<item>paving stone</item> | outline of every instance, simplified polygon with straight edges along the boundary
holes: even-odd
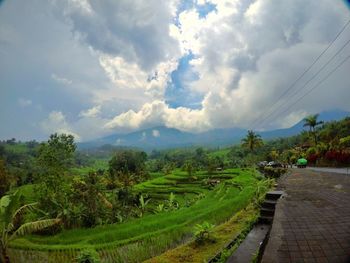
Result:
[[[299,262],[322,262],[350,263],[350,176],[341,174],[317,172],[305,169],[292,169],[290,174],[282,177],[279,181],[279,190],[285,191],[286,195],[281,198],[277,204],[270,237],[264,252],[262,263]],[[340,191],[335,188],[334,185],[342,185],[342,190]]]

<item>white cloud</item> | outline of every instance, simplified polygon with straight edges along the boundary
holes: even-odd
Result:
[[[42,117],[39,113],[49,115],[40,125],[46,134],[58,130],[76,133],[83,140],[100,137],[113,132],[121,132],[161,125],[196,132],[214,128],[236,126],[250,128],[254,120],[266,114],[280,95],[308,66],[328,44],[349,18],[348,11],[342,1],[320,0],[289,0],[283,1],[261,0],[196,0],[197,4],[215,4],[215,11],[203,16],[193,7],[182,11],[177,18],[180,1],[132,1],[52,0],[45,4],[37,2],[24,5],[18,0],[4,2],[0,11],[1,32],[0,36],[1,52],[0,70],[1,78],[8,88],[9,97],[16,98],[10,103],[0,101],[6,109],[31,106],[31,100],[24,98],[17,99],[19,94],[24,97],[29,95],[41,109],[31,123],[38,123]],[[281,109],[258,129],[282,127],[290,125],[305,113],[312,113],[335,108],[349,110],[348,63],[319,88],[285,113]],[[198,109],[184,107],[172,108],[168,103],[167,85],[182,90],[181,96],[203,98]],[[171,83],[172,73],[179,65],[180,58],[191,53],[193,55],[188,72],[181,73],[183,87],[176,87],[176,83]],[[349,27],[333,47],[339,47],[349,33]],[[285,107],[295,98],[291,96],[279,103]],[[6,116],[2,116],[3,122],[9,123]],[[19,124],[15,129],[24,130]],[[348,47],[343,54],[350,52]]]
[[[179,15],[179,28],[173,26],[171,30],[173,36],[179,40],[183,54],[190,52],[194,53],[195,59],[191,61],[192,70],[198,74],[198,80],[194,80],[189,84],[190,92],[199,92],[203,94],[202,108],[195,110],[183,107],[172,109],[161,98],[144,104],[139,110],[130,110],[117,116],[105,125],[109,128],[118,129],[126,128],[130,130],[162,124],[184,130],[200,131],[217,127],[226,127],[237,126],[251,128],[253,123],[267,112],[281,94],[310,64],[322,51],[332,39],[337,31],[344,25],[347,18],[346,10],[342,8],[342,3],[333,4],[326,0],[305,2],[301,1],[283,1],[277,2],[266,0],[255,1],[210,1],[216,4],[217,11],[209,13],[205,19],[199,16],[196,10],[186,10]],[[273,118],[264,123],[262,128],[287,127],[307,112],[326,110],[325,105],[321,105],[318,100],[311,97],[304,100],[301,109],[299,104],[283,115],[277,112]],[[345,97],[349,95],[344,78],[338,78],[334,93]],[[315,96],[319,98],[327,97],[328,91],[320,88]],[[345,104],[338,98],[328,104],[327,108]],[[332,25],[326,25],[318,20],[321,16],[328,21],[332,21]],[[290,102],[291,96],[280,103],[286,105]],[[323,26],[324,30],[314,30]],[[313,10],[312,14],[306,10]]]
[[[89,118],[94,118],[98,116],[101,112],[101,105],[96,105],[98,106],[95,106],[91,108],[84,111],[81,111],[79,115],[79,116]]]
[[[88,0],[70,0],[68,3],[70,8],[73,9],[77,9],[79,11],[88,15],[88,14],[92,14],[93,12],[92,8]]]
[[[155,129],[156,130],[152,130],[152,136],[155,137],[160,137],[160,131]]]
[[[178,53],[178,45],[176,40],[169,35],[169,26],[173,21],[175,13],[175,7],[178,1],[159,1],[155,0],[145,1],[113,0],[101,1],[55,1],[57,8],[64,11],[65,16],[71,25],[73,30],[80,39],[96,50],[109,55],[117,57],[121,57],[129,63],[137,63],[141,68],[148,69],[152,68],[160,62],[165,61]]]
[[[59,111],[53,111],[49,114],[48,118],[42,121],[41,124],[42,129],[48,134],[57,133],[62,133],[69,134],[73,135],[76,141],[80,141],[80,136],[72,130],[72,129],[66,120],[66,119],[63,113]]]
[[[84,141],[93,139],[104,136],[110,134],[110,131],[104,127],[109,120],[99,117],[99,107],[97,106],[92,108],[85,112],[85,114],[81,114],[77,120],[73,121],[68,121],[65,115],[60,111],[51,111],[48,117],[40,122],[40,126],[46,135],[49,135],[56,132],[59,133],[65,133],[74,135],[76,141]]]
[[[296,111],[289,114],[283,118],[281,120],[280,126],[283,128],[288,128],[294,125],[301,120],[312,113],[308,112],[302,110]]]
[[[28,99],[23,98],[19,98],[18,100],[18,104],[22,107],[27,107],[32,105],[32,101]]]
[[[61,84],[67,85],[71,85],[73,83],[72,80],[66,79],[68,78],[61,77],[53,73],[52,75],[51,73],[51,78],[57,82]]]
[[[164,124],[168,127],[172,127],[187,131],[202,131],[209,128],[209,124],[206,119],[205,112],[202,110],[194,110],[182,107],[175,109],[169,107],[164,101],[157,100],[150,103],[145,104],[140,110],[136,112],[132,110],[117,116],[104,126],[108,129],[119,129],[134,130],[143,127],[153,127],[159,125]]]
[[[163,63],[159,63],[152,71],[145,71],[135,63],[129,63],[121,57],[113,57],[105,55],[100,57],[100,63],[109,78],[115,85],[111,92],[115,94],[117,90],[134,90],[134,92],[138,92],[142,99],[145,99],[145,95],[150,99],[157,99],[162,98],[168,81],[170,81],[170,73],[177,68],[177,61],[173,59]]]

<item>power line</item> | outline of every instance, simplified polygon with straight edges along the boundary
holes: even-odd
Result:
[[[297,79],[285,90],[271,107],[272,111],[273,111],[274,106],[288,93],[303,76],[313,67],[322,56],[333,44],[343,32],[350,23],[350,20],[349,20],[338,33],[335,37],[330,43],[321,53],[313,62]],[[253,121],[252,126],[256,126],[256,124],[260,123],[259,118],[260,120],[260,116],[258,116],[258,118]],[[256,122],[259,121],[258,123]]]
[[[331,71],[322,79],[315,85],[303,95],[300,97],[286,109],[281,113],[281,115],[285,114],[287,111],[301,100],[315,89],[331,76],[334,72],[340,68],[350,57],[350,55],[349,55]]]
[[[291,97],[294,97],[314,79],[318,76],[320,72],[324,70],[327,65],[345,48],[350,42],[350,38],[331,58],[308,80],[305,84],[294,92]],[[282,103],[281,105],[280,105],[272,111],[271,111],[269,115],[268,115],[264,118],[255,124],[259,125],[263,124],[267,119],[275,114],[280,108],[284,106]]]

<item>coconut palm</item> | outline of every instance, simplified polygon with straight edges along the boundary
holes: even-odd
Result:
[[[252,152],[257,148],[262,146],[263,144],[263,142],[260,135],[257,134],[253,131],[252,130],[248,130],[248,132],[245,138],[242,139],[242,146],[249,149]]]
[[[27,204],[20,207],[21,197],[18,191],[11,195],[7,195],[3,196],[0,200],[0,245],[1,253],[0,262],[10,262],[8,255],[8,245],[11,240],[17,237],[25,235],[33,232],[38,231],[58,223],[62,220],[58,219],[47,219],[24,223],[25,224],[20,225],[21,217],[28,211],[33,210],[36,203]]]
[[[316,127],[319,125],[323,124],[323,121],[318,121],[319,114],[314,114],[316,115],[311,115],[306,117],[303,121],[304,121],[304,127],[309,127],[309,133],[313,135],[315,144],[317,145],[317,142]]]

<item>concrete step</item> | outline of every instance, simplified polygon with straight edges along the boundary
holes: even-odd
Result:
[[[268,200],[276,200],[280,198],[284,193],[283,191],[271,191],[266,193],[266,197],[264,197]]]
[[[271,224],[273,220],[273,216],[260,216],[258,220],[259,223],[267,224]]]
[[[261,205],[262,208],[273,209],[275,209],[276,203],[277,205],[277,200],[264,200],[264,201]]]
[[[268,216],[273,217],[274,215],[275,210],[273,209],[261,208],[260,213],[261,216]]]

